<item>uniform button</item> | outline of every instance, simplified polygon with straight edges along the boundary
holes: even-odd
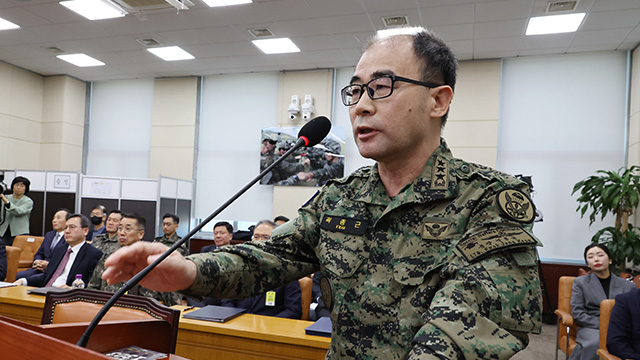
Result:
[[[461,164],[460,170],[465,173],[469,173],[470,170],[468,165],[467,164],[463,164],[462,166]]]

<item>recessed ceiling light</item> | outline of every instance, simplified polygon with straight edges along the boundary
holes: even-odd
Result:
[[[573,13],[575,14],[554,15],[548,16],[534,17],[530,19],[526,31],[526,35],[534,35],[551,34],[573,32],[577,31],[586,14],[584,13]]]
[[[210,7],[215,7],[228,6],[235,5],[252,3],[254,1],[250,0],[202,0],[204,3]]]
[[[72,54],[58,55],[56,57],[60,59],[70,63],[77,66],[82,67],[103,66],[106,64],[102,62],[83,53],[76,54]]]
[[[4,30],[20,28],[20,26],[2,18],[0,18],[0,30]]]
[[[177,46],[169,46],[167,47],[161,47],[147,48],[147,52],[148,51],[161,58],[166,61],[187,60],[194,59],[195,57],[184,50]]]
[[[123,17],[128,13],[110,2],[106,2],[101,0],[70,0],[68,1],[61,1],[59,4],[66,7],[84,17],[90,20],[96,20],[120,17]]]
[[[393,28],[378,30],[377,33],[377,38],[381,38],[398,35],[412,35],[424,31],[424,28],[420,27],[399,27],[397,28]]]
[[[251,40],[253,44],[266,54],[272,54],[289,53],[300,52],[300,49],[288,38],[278,38],[274,39]]]

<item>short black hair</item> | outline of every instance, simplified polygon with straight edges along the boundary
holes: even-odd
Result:
[[[137,221],[138,227],[139,229],[144,230],[146,226],[146,219],[142,216],[134,212],[132,213],[122,213],[123,220],[125,218],[134,219]]]
[[[167,213],[163,215],[162,220],[166,219],[167,218],[172,218],[173,221],[177,224],[179,224],[179,217],[176,215],[171,213]]]
[[[25,187],[25,195],[29,192],[30,188],[30,182],[26,177],[20,176],[16,176],[12,181],[11,186],[11,190],[13,190],[14,185],[18,183],[22,183]]]
[[[601,249],[606,253],[610,260],[611,260],[611,256],[610,251],[606,245],[601,243],[593,243],[591,244],[590,244],[585,248],[583,256],[584,256],[585,262],[587,261],[587,252],[591,249],[595,247],[597,247]]]
[[[226,228],[229,233],[233,233],[233,226],[229,223],[225,221],[221,221],[216,223],[213,228],[215,230],[216,227],[218,227],[222,226],[227,227]]]
[[[90,223],[89,219],[85,216],[81,214],[76,213],[74,214],[69,214],[67,217],[67,221],[72,218],[80,218],[80,223],[82,228],[89,228],[90,224]]]
[[[275,217],[273,221],[275,222],[280,221],[288,222],[290,219],[284,216],[280,215],[276,217]]]
[[[109,215],[116,213],[114,214],[120,214],[122,218],[123,214],[123,212],[121,210],[115,209],[113,211],[112,209],[109,213]]]

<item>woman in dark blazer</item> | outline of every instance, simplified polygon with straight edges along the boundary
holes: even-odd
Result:
[[[576,340],[577,344],[570,356],[569,360],[598,360],[596,352],[599,344],[599,326],[600,302],[605,299],[613,299],[618,295],[629,291],[636,287],[634,283],[623,279],[611,273],[609,267],[611,263],[609,250],[604,244],[591,244],[585,248],[584,257],[591,272],[584,276],[577,277],[573,282],[571,302],[571,310],[574,320],[578,327]]]

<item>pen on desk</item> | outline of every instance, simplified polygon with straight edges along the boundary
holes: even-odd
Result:
[[[186,311],[190,310],[195,308],[195,306],[191,305],[193,306],[189,306],[182,310],[183,312]]]

